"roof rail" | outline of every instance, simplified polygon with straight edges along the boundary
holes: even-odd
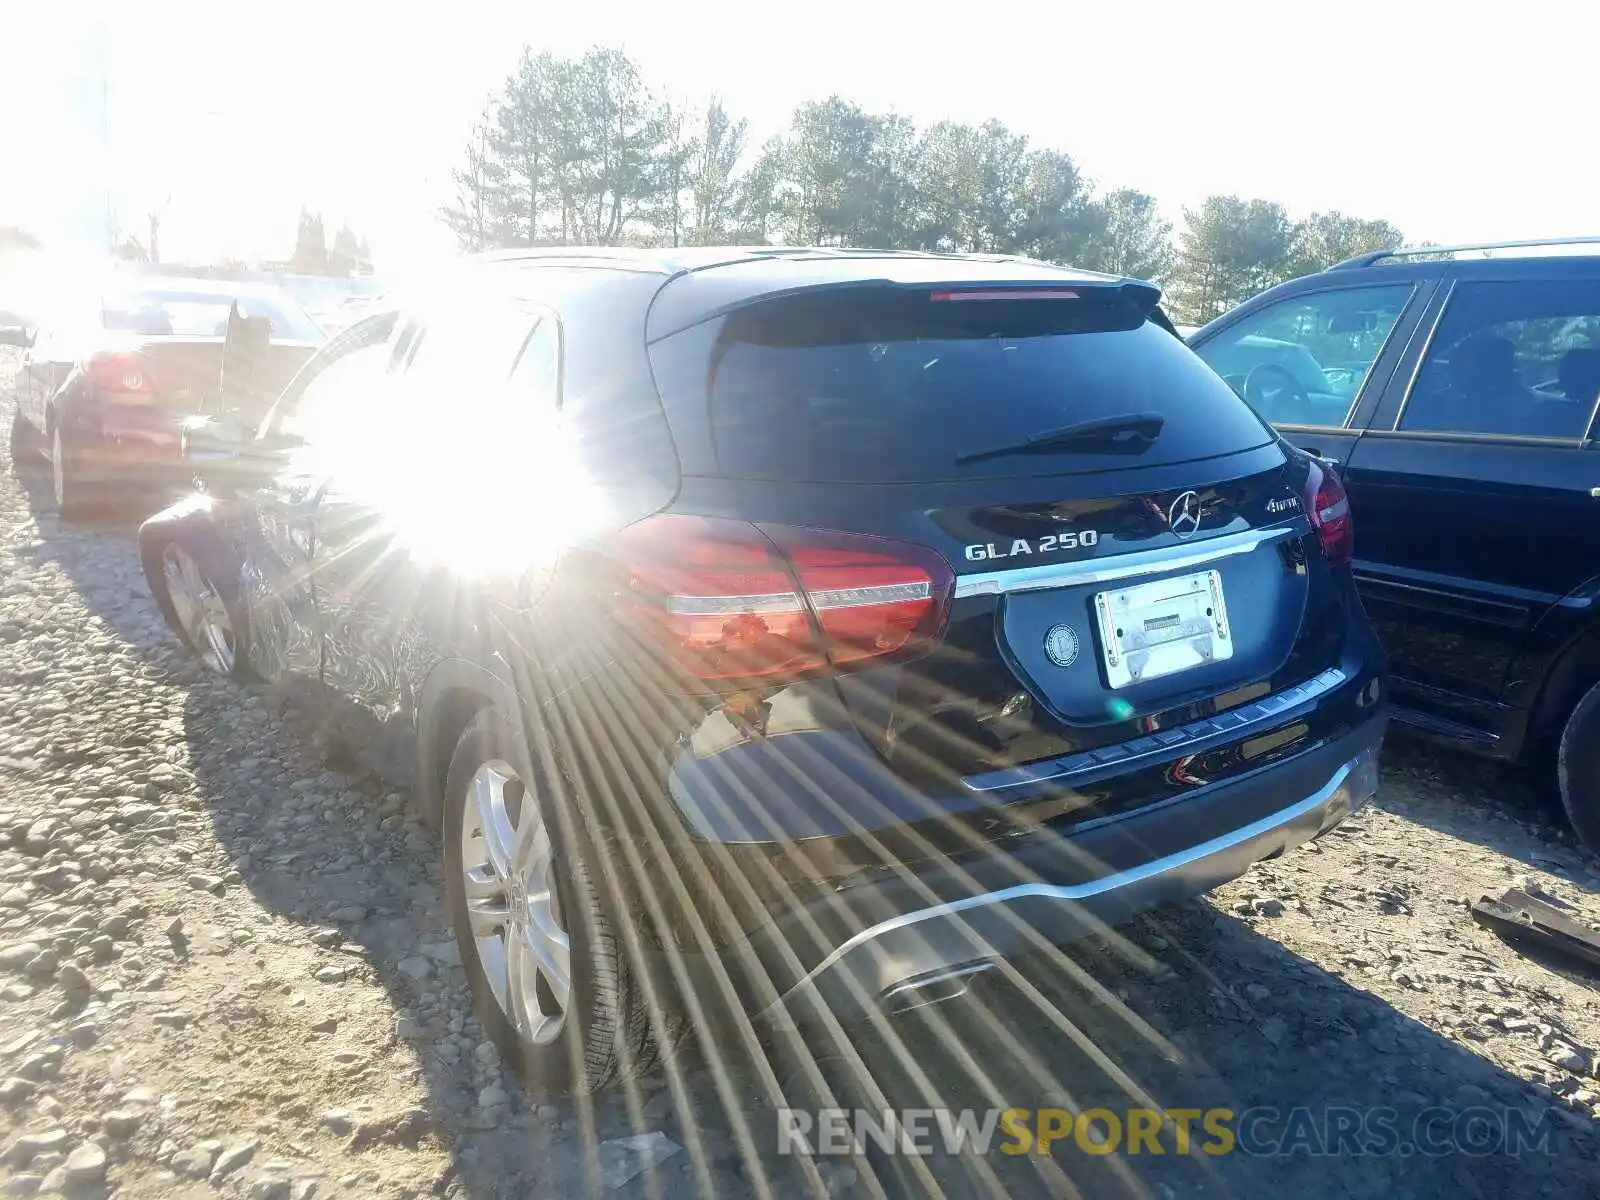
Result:
[[[1600,245],[1600,236],[1584,236],[1518,240],[1447,245],[1387,248],[1367,252],[1334,264],[1329,270],[1351,269],[1365,267],[1386,259],[1430,255],[1441,255],[1472,251],[1485,251],[1585,245]]]

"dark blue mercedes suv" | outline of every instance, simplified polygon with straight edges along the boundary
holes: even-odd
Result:
[[[1600,433],[1600,238],[1374,252],[1272,289],[1205,326],[1189,342],[1264,418],[1306,451],[1336,460],[1362,532],[1352,570],[1389,655],[1396,720],[1432,738],[1551,772],[1579,837],[1600,852]]]
[[[440,831],[450,913],[486,1026],[538,1090],[588,1090],[651,1067],[658,1047],[715,1012],[780,1030],[880,1014],[950,996],[1007,957],[1064,942],[1164,900],[1197,894],[1330,829],[1373,794],[1385,713],[1380,650],[1351,582],[1352,513],[1336,473],[1283,440],[1175,335],[1150,284],[1007,258],[757,248],[518,252],[472,264],[411,308],[374,315],[339,336],[302,369],[249,443],[232,451],[189,429],[202,488],[140,530],[152,593],[179,635],[218,673],[316,684],[329,732],[370,768],[407,784]]]

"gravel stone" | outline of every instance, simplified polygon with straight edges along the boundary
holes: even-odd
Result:
[[[259,1141],[252,1140],[233,1144],[219,1154],[210,1174],[210,1179],[213,1184],[218,1184],[249,1162],[254,1156],[259,1148]]]
[[[323,1113],[321,1119],[322,1125],[330,1131],[340,1135],[348,1134],[353,1126],[351,1115],[345,1108],[334,1108]]]
[[[187,1179],[203,1179],[209,1176],[220,1152],[220,1145],[215,1143],[203,1143],[187,1150],[180,1151],[171,1158],[170,1165],[174,1172]]]
[[[146,1114],[139,1109],[126,1108],[110,1110],[105,1116],[102,1125],[108,1135],[118,1138],[128,1138],[135,1134],[146,1119]]]
[[[96,1143],[90,1142],[75,1147],[58,1170],[62,1173],[68,1187],[81,1188],[104,1181],[108,1159],[104,1150]]]
[[[1589,1066],[1589,1057],[1577,1048],[1557,1042],[1546,1054],[1547,1059],[1554,1064],[1574,1073],[1587,1073]]]
[[[35,942],[17,942],[0,949],[0,971],[20,971],[41,954],[44,948]]]
[[[64,1149],[70,1136],[67,1130],[61,1127],[47,1130],[22,1134],[14,1140],[4,1156],[6,1161],[19,1165],[26,1165],[42,1154]]]

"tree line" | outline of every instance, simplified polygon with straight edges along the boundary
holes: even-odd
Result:
[[[1165,284],[1176,319],[1199,324],[1274,283],[1370,249],[1399,244],[1400,232],[1387,222],[1325,212],[1297,222],[1273,201],[1214,195],[1185,213],[1176,240],[1154,197],[1132,188],[1103,189],[1086,177],[1067,153],[1034,144],[996,119],[976,125],[945,121],[920,128],[898,113],[873,113],[838,95],[799,105],[784,131],[753,145],[747,120],[730,113],[716,94],[697,107],[674,103],[649,84],[637,63],[618,49],[596,48],[574,58],[525,49],[515,71],[490,95],[453,177],[455,198],[440,212],[464,250],[567,244],[663,246],[772,243],[1013,254],[1155,280]]]
[[[288,269],[297,274],[345,277],[371,273],[371,252],[365,238],[358,238],[348,224],[342,224],[336,233],[330,247],[321,215],[301,208],[294,248]]]

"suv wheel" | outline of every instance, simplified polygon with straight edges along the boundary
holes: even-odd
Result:
[[[243,649],[248,626],[237,593],[220,585],[200,559],[206,557],[176,540],[152,541],[141,546],[143,565],[153,596],[168,624],[213,674],[243,678],[247,657]]]
[[[1565,726],[1558,750],[1558,779],[1562,801],[1570,822],[1585,846],[1592,852],[1600,854],[1600,684],[1596,684],[1577,705]]]
[[[81,466],[73,456],[58,424],[53,426],[50,435],[50,455],[54,498],[59,515],[66,520],[78,520],[91,513],[95,506],[95,497],[90,487],[82,476]]]
[[[35,457],[39,452],[39,442],[37,431],[24,417],[20,411],[14,411],[10,429],[9,447],[12,464],[15,469],[25,462]]]
[[[644,999],[624,962],[624,951],[601,910],[593,884],[548,788],[543,787],[507,717],[491,708],[477,715],[461,737],[448,768],[443,823],[446,886],[453,926],[478,1015],[507,1063],[520,1072],[531,1091],[544,1096],[591,1092],[652,1070],[660,1054]]]

